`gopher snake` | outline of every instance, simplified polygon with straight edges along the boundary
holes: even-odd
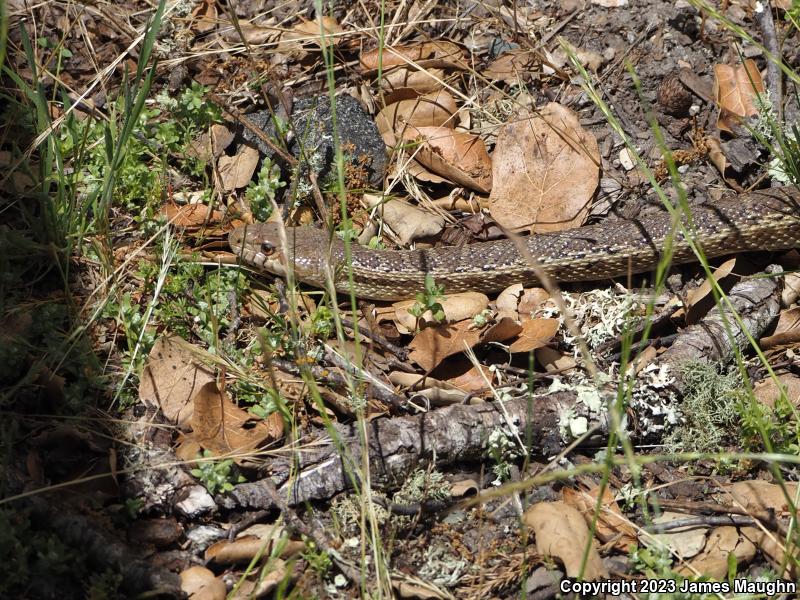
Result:
[[[556,281],[592,281],[653,270],[671,239],[674,265],[698,260],[691,247],[666,211],[639,219],[615,220],[559,232],[473,244],[460,247],[442,247],[420,250],[381,250],[352,245],[351,259],[354,290],[358,297],[381,300],[407,299],[424,288],[426,273],[449,292],[472,290],[486,292],[497,291],[513,283],[533,284],[538,280],[530,262],[533,258]],[[777,250],[800,247],[800,191],[793,187],[783,187],[732,196],[712,204],[691,207],[691,223],[683,216],[684,224],[707,258],[744,251]],[[318,287],[324,287],[328,266],[337,291],[348,293],[350,286],[343,242],[324,231],[308,227],[286,228],[286,246],[282,243],[279,223],[245,225],[234,230],[229,235],[230,246],[242,262],[257,269],[285,275],[288,264],[292,264],[296,279]]]

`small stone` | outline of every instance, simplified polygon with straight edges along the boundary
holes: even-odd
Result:
[[[621,165],[626,171],[630,171],[634,166],[635,162],[633,157],[630,152],[627,148],[623,148],[619,154],[619,161]]]
[[[692,103],[692,95],[679,79],[677,73],[673,72],[666,76],[662,81],[659,87],[657,99],[659,104],[665,113],[678,117],[683,117],[687,115]]]
[[[204,487],[195,485],[188,489],[188,493],[184,499],[174,505],[177,513],[191,520],[199,517],[203,515],[215,512],[217,507],[212,497]]]

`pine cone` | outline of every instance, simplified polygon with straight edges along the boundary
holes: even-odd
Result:
[[[692,95],[680,80],[677,73],[673,72],[666,76],[662,81],[659,87],[657,96],[658,102],[664,112],[677,117],[684,117],[688,115],[692,102]]]

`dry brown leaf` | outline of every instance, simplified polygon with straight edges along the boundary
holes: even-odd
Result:
[[[191,29],[199,33],[206,33],[212,30],[216,27],[218,14],[215,0],[202,0],[195,5],[191,14],[192,16]]]
[[[550,347],[544,346],[535,350],[535,360],[548,372],[562,372],[575,367],[577,364],[575,360],[572,356]]]
[[[743,64],[735,67],[729,65],[719,64],[714,64],[714,99],[720,109],[717,124],[718,129],[732,132],[737,122],[742,118],[756,115],[758,111],[755,104],[756,94],[764,94],[764,85],[759,71],[753,59],[746,59]]]
[[[388,376],[390,382],[397,386],[404,387],[414,386],[414,395],[420,395],[428,399],[433,406],[445,406],[463,402],[465,395],[464,391],[449,382],[428,376],[416,374],[393,371]]]
[[[205,162],[209,162],[214,158],[218,158],[233,141],[235,137],[235,131],[226,125],[221,123],[212,124],[210,132],[206,130],[196,138],[186,150],[186,155],[196,158]]]
[[[460,46],[450,41],[443,40],[441,41],[432,41],[400,46],[393,46],[385,47],[381,50],[377,48],[362,54],[359,63],[362,71],[368,72],[376,70],[381,67],[385,72],[393,67],[407,65],[411,62],[418,63],[423,60],[433,58],[444,61],[452,61],[459,64],[463,59],[463,53]]]
[[[322,42],[326,45],[337,45],[344,39],[339,35],[345,31],[332,16],[324,16],[320,19],[314,20],[306,20],[301,18],[301,22],[290,31],[284,33],[281,37],[281,47],[290,48],[294,45],[298,46],[308,46],[312,45],[322,49]],[[321,37],[321,32],[324,36],[324,43]]]
[[[724,487],[736,503],[746,509],[755,512],[773,511],[780,517],[788,515],[788,504],[781,486],[761,480],[752,480],[736,482]],[[796,495],[798,483],[786,483],[785,488],[789,498],[794,499]]]
[[[790,580],[795,579],[797,575],[797,564],[799,551],[796,545],[791,546],[793,555],[790,559],[786,555],[787,546],[784,539],[777,537],[774,532],[766,531],[758,527],[742,527],[740,531],[744,537],[755,545],[768,560],[774,570],[779,574],[783,568],[782,578]]]
[[[494,185],[489,198],[489,210],[493,218],[501,225],[512,231],[530,231],[537,233],[574,228],[582,225],[588,214],[590,201],[599,183],[600,154],[594,136],[582,128],[575,112],[556,103],[549,103],[537,116],[508,123],[501,128],[493,156]]]
[[[364,194],[363,198],[366,205],[370,207],[378,207],[378,213],[382,218],[384,222],[398,237],[405,246],[413,241],[422,238],[435,236],[441,232],[445,225],[444,217],[405,202],[391,198],[387,199],[374,194]]]
[[[771,336],[764,337],[760,341],[762,348],[767,348],[780,345],[785,345],[794,344],[800,341],[800,307],[795,307],[781,311],[775,330]]]
[[[648,345],[637,357],[633,366],[635,374],[638,374],[654,360],[658,356],[659,350],[653,345]]]
[[[712,288],[710,280],[707,277],[700,286],[689,291],[686,299],[685,306],[679,309],[673,314],[673,318],[679,319],[685,316],[687,324],[696,323],[713,305],[713,296],[710,296]],[[720,283],[724,280],[732,275],[736,262],[736,258],[731,258],[725,262],[711,274],[715,282]]]
[[[452,483],[450,487],[450,493],[452,497],[457,498],[470,497],[476,495],[480,489],[479,483],[472,479],[465,479]]]
[[[612,491],[607,486],[604,491],[602,504],[595,522],[595,511],[597,503],[597,497],[600,488],[598,486],[588,491],[565,488],[563,492],[563,498],[566,503],[580,511],[588,525],[595,523],[595,534],[603,543],[614,542],[614,547],[618,550],[627,553],[637,542],[636,530],[628,519],[624,517],[615,500]]]
[[[448,183],[448,179],[431,172],[415,160],[410,158],[403,161],[403,165],[402,165],[407,173],[419,181],[437,184]],[[395,170],[389,179],[396,179],[400,177],[400,172],[396,165]]]
[[[232,191],[247,186],[251,180],[259,159],[259,153],[257,149],[242,145],[236,155],[232,156],[222,155],[218,161],[218,170],[222,189],[226,191]]]
[[[527,509],[523,516],[524,523],[534,531],[537,551],[543,555],[552,556],[560,560],[564,566],[568,577],[578,577],[581,573],[581,567],[587,543],[591,545],[582,575],[584,580],[593,581],[609,577],[608,573],[598,553],[585,521],[578,510],[563,502],[540,502]]]
[[[272,319],[280,310],[280,302],[274,294],[266,290],[255,289],[251,289],[244,298],[243,307],[243,313],[248,316],[253,316],[265,319]],[[314,299],[311,295],[304,292],[292,291],[291,293],[287,291],[290,306],[295,307],[299,310],[301,315],[313,315],[318,308]]]
[[[193,398],[194,410],[191,421],[192,433],[190,437],[215,455],[223,455],[235,452],[246,452],[254,449],[265,442],[277,440],[283,434],[283,419],[277,411],[264,420],[257,418],[237,406],[218,388],[215,382],[211,381],[202,386]]]
[[[510,85],[529,80],[532,74],[540,69],[540,60],[537,55],[533,51],[522,49],[514,49],[504,53],[489,64],[487,68],[483,71],[482,75],[491,81],[495,81],[500,80]]]
[[[386,106],[375,116],[375,121],[380,133],[393,132],[396,138],[402,138],[406,126],[410,125],[415,127],[442,126],[452,129],[457,125],[457,121],[453,117],[459,109],[452,97],[445,89],[411,99],[402,100]]]
[[[539,348],[545,345],[554,337],[558,330],[559,326],[559,320],[552,318],[540,318],[528,320],[522,323],[522,330],[511,344],[509,350],[511,353],[526,352]]]
[[[194,409],[192,400],[195,395],[205,384],[215,381],[215,372],[200,361],[206,352],[175,336],[157,338],[150,353],[140,381],[139,390],[140,399],[148,406],[159,409],[167,420],[181,428],[188,427]]]
[[[225,600],[227,593],[227,589],[225,584],[221,579],[217,579],[212,571],[204,567],[198,566],[192,566],[180,573],[181,590],[188,595],[190,600]]]
[[[250,527],[239,534],[235,540],[221,540],[211,545],[205,552],[205,560],[221,565],[234,564],[251,561],[258,553],[265,557],[270,556],[274,547],[278,544],[282,537],[288,537],[283,527],[278,525],[260,524]],[[280,557],[285,559],[304,550],[303,542],[287,539],[282,546]]]
[[[501,342],[517,334],[522,329],[518,324],[515,328],[512,324],[501,321],[483,331],[475,329],[471,320],[467,320],[452,324],[428,327],[420,332],[408,346],[411,350],[409,358],[418,364],[427,371],[431,371],[447,357],[462,352],[468,347],[472,347],[480,343]]]
[[[703,141],[708,151],[708,156],[721,175],[725,178],[725,172],[727,168],[727,159],[722,148],[720,140],[718,138],[711,136],[706,136]]]
[[[771,377],[767,377],[754,386],[754,395],[759,402],[773,409],[776,402],[782,394],[777,384]],[[789,402],[795,407],[800,406],[800,377],[792,373],[785,373],[777,376],[778,382],[786,391],[786,396]]]
[[[221,211],[212,209],[208,206],[204,204],[200,204],[178,205],[173,203],[169,203],[162,207],[162,212],[170,221],[173,225],[191,230],[195,230],[207,225],[223,222],[224,216]]]
[[[381,89],[389,91],[399,90],[406,88],[414,90],[418,94],[426,94],[444,88],[444,82],[445,72],[443,69],[433,68],[422,70],[400,67],[385,74],[380,83]]]
[[[464,356],[464,364],[456,365],[460,367],[458,374],[449,368],[452,363],[459,364],[458,360],[449,361],[436,373],[441,377],[460,390],[470,393],[478,392],[486,389],[487,385],[487,381],[491,383],[495,378],[495,374],[490,370],[488,366],[480,365],[480,371]]]
[[[756,554],[756,546],[740,532],[736,527],[728,526],[716,528],[710,532],[703,551],[691,560],[688,565],[678,565],[676,571],[687,576],[692,576],[696,573],[715,579],[725,579],[728,572],[728,563],[730,554],[736,557],[737,566],[741,567],[750,563]]]
[[[241,20],[238,27],[223,28],[222,36],[226,41],[234,43],[241,43],[243,40],[250,44],[262,44],[279,42],[285,33],[283,29],[277,26],[277,21],[273,16],[267,22],[255,25],[242,21]],[[214,70],[208,68],[201,73],[198,79],[200,83],[207,84],[219,79],[213,77]]]
[[[407,141],[421,144],[415,154],[416,160],[435,173],[446,177],[456,184],[487,194],[492,187],[492,163],[482,139],[465,132],[454,131],[446,127],[422,127],[418,128],[409,126],[404,132],[403,138]]]
[[[445,321],[451,323],[469,319],[482,312],[489,305],[489,298],[484,294],[477,292],[460,292],[462,293],[449,294],[439,301],[444,313]],[[393,319],[397,326],[402,328],[407,332],[415,331],[418,326],[437,324],[431,312],[427,311],[420,316],[419,320],[407,310],[416,304],[416,300],[405,300],[392,303],[394,311]]]
[[[271,558],[267,563],[268,569],[265,573],[262,569],[257,569],[246,579],[228,596],[228,600],[251,600],[255,598],[265,598],[269,597],[282,581],[286,578],[288,573],[286,564],[281,558]]]
[[[438,588],[432,584],[417,578],[399,573],[392,573],[392,586],[396,591],[399,598],[411,600],[454,600],[453,596],[445,591]],[[399,579],[402,576],[403,580]]]
[[[550,294],[543,288],[528,288],[524,290],[519,302],[518,310],[521,315],[529,315],[539,310],[546,301],[550,299]]]

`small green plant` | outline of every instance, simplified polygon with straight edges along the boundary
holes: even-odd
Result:
[[[800,454],[800,425],[796,417],[796,410],[785,396],[780,396],[772,408],[764,404],[745,398],[736,403],[736,410],[740,418],[740,423],[742,443],[745,449],[757,451],[764,450],[792,455]]]
[[[325,340],[329,339],[333,336],[335,329],[335,324],[332,312],[329,307],[325,305],[320,305],[311,317],[311,334],[316,337]]]
[[[444,299],[444,286],[437,286],[431,274],[426,274],[425,281],[424,291],[417,293],[415,298],[416,302],[407,311],[419,320],[425,312],[430,311],[434,320],[439,323],[443,322],[445,318],[444,311],[440,301]]]
[[[305,539],[305,548],[301,555],[308,565],[318,576],[323,577],[327,574],[333,564],[330,555],[323,550],[320,550],[312,540]]]
[[[250,209],[255,219],[259,221],[266,221],[272,213],[275,196],[278,190],[286,185],[280,178],[280,170],[278,166],[274,164],[269,157],[264,157],[260,169],[258,173],[256,182],[251,182],[246,189],[245,196],[250,205]]]
[[[473,316],[472,321],[474,326],[478,328],[482,328],[490,322],[492,318],[492,311],[489,309],[485,309],[477,314]]]
[[[191,474],[197,478],[206,488],[210,494],[214,494],[218,491],[223,492],[228,492],[234,489],[234,483],[242,483],[247,480],[235,471],[233,459],[226,459],[220,461],[204,460],[200,462],[198,467],[191,470]],[[209,451],[204,449],[203,455],[197,458],[209,459],[214,455]]]

